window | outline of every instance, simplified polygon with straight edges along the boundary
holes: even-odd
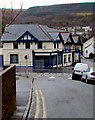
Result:
[[[64,63],[67,63],[67,57],[66,59],[67,55],[64,55]]]
[[[57,41],[57,48],[59,48],[59,43]]]
[[[38,45],[38,49],[42,49],[42,42],[39,42]]]
[[[56,48],[56,42],[54,42],[54,48]]]
[[[13,49],[18,49],[18,44],[19,43],[15,42],[13,44]]]
[[[28,36],[26,34],[24,37],[24,40],[27,40],[28,38]]]
[[[13,64],[18,64],[18,54],[10,54],[10,63]]]
[[[57,56],[54,56],[52,57],[53,61],[53,65],[57,65]]]
[[[31,40],[31,36],[29,34],[28,36],[28,40]]]
[[[28,49],[30,49],[30,42],[26,42],[25,44],[25,48]]]
[[[71,54],[69,54],[68,57],[68,62],[71,62]]]
[[[59,55],[58,58],[58,63],[61,64],[62,64],[62,55]]]

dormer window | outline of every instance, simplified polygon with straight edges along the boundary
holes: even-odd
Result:
[[[27,40],[27,35],[25,35],[24,38],[24,40]]]
[[[14,42],[13,45],[13,49],[18,49],[18,42]]]
[[[31,40],[31,36],[29,35],[25,35],[24,38],[24,40]]]
[[[33,40],[34,40],[33,36],[32,39]]]
[[[31,36],[29,34],[28,36],[28,40],[31,40]]]

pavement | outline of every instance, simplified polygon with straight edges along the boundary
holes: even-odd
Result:
[[[91,67],[93,67],[94,66],[95,68],[95,60],[93,59],[85,59],[82,55],[81,61],[82,63],[86,63],[87,64]]]
[[[16,104],[17,108],[14,113],[10,120],[22,120],[23,119],[24,120],[28,111],[27,112],[28,107],[27,109],[29,101],[29,100],[31,96],[30,95],[30,90],[32,87],[32,83],[31,85],[32,81],[31,83],[32,79],[31,77],[28,77],[24,74],[17,74],[16,77]]]

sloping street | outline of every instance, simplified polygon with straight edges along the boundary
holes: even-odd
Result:
[[[93,118],[93,111],[94,89],[94,85],[85,83],[78,80],[72,80],[72,67],[64,67],[62,68],[56,69],[52,69],[36,70],[38,71],[34,70],[31,71],[27,74],[22,71],[17,72],[17,109],[12,119],[16,118],[17,120],[20,119],[21,119],[25,120],[25,115],[27,112],[27,119],[36,118],[36,119],[39,118]],[[82,62],[87,63],[89,63],[89,67],[93,65],[93,61],[85,60],[87,59],[82,59]],[[32,86],[32,93],[28,93],[31,89]],[[29,104],[29,100],[31,103],[29,107],[28,103]],[[32,96],[32,101],[30,98],[31,94]],[[29,114],[28,112],[27,107],[28,106],[29,110]],[[28,74],[28,78],[27,76]]]
[[[44,118],[42,117],[51,118],[93,118],[93,85],[87,84],[80,81],[76,81],[71,80],[71,74],[64,73],[60,73],[54,74],[42,73],[44,74],[32,74],[34,75],[31,75],[35,77],[34,84],[34,96],[36,100],[35,100],[34,104],[32,104],[31,108],[36,108],[31,110],[30,116],[39,118]],[[34,114],[35,112],[36,114],[36,115]]]

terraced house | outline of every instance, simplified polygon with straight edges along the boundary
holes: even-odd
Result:
[[[3,44],[2,53],[3,64],[5,65],[14,64],[17,66],[31,66],[37,68],[35,67],[40,67],[44,68],[51,67],[68,66],[73,64],[74,62],[78,62],[80,59],[80,55],[82,48],[80,37],[76,35],[74,36],[73,37],[71,33],[61,30],[57,30],[57,29],[50,28],[44,25],[32,24],[14,24],[5,28],[5,31],[1,39]]]

